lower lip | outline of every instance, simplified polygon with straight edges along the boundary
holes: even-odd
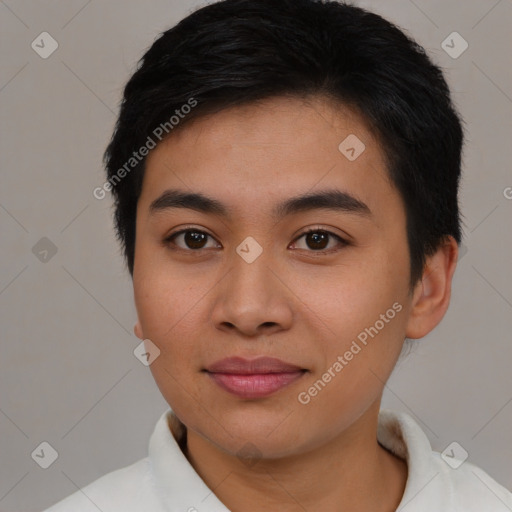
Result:
[[[298,370],[298,372],[259,374],[242,375],[238,374],[208,373],[211,378],[223,389],[237,396],[244,398],[260,398],[268,396],[287,386],[301,377],[304,372]]]

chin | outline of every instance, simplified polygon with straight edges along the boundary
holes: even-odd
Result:
[[[295,422],[287,422],[282,414],[269,416],[266,421],[260,412],[256,419],[249,416],[230,421],[225,415],[222,426],[218,425],[215,431],[203,432],[198,432],[219,448],[233,456],[238,456],[241,460],[250,459],[278,459],[294,455],[312,448],[315,443],[307,438],[307,431],[303,428],[297,430]],[[289,414],[291,419],[293,414]]]

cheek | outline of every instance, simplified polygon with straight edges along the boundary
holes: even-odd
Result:
[[[308,306],[310,312],[320,320],[319,325],[324,325],[329,337],[344,342],[355,337],[365,328],[371,326],[397,302],[403,306],[407,296],[407,286],[408,274],[403,270],[407,267],[400,262],[396,262],[382,249],[364,257],[357,255],[347,257],[342,264],[334,267],[327,272],[323,270],[305,273],[297,281],[296,289],[301,291],[301,301]],[[392,318],[393,322],[386,322],[386,330],[389,331],[389,325],[399,323],[394,320],[398,317],[396,309],[390,311],[388,316]]]
[[[218,278],[210,273],[189,269],[175,269],[171,265],[153,264],[144,267],[144,272],[134,273],[134,291],[136,307],[144,338],[149,338],[160,350],[160,354],[150,368],[159,386],[165,385],[168,389],[165,394],[174,393],[174,389],[177,385],[172,378],[177,379],[183,384],[193,378],[205,356],[209,344],[204,342],[205,328],[208,318],[207,303]]]
[[[321,334],[318,338],[322,344],[323,360],[316,368],[312,379],[329,380],[329,391],[324,398],[335,401],[358,400],[362,398],[361,393],[370,393],[381,388],[393,369],[402,347],[407,319],[407,293],[408,273],[403,271],[408,267],[395,263],[383,252],[368,261],[360,261],[340,268],[327,280],[322,280],[321,287],[314,278],[302,280],[301,288],[309,291],[304,300],[316,318]],[[324,375],[330,368],[331,374]]]
[[[327,428],[333,433],[345,428],[368,408],[381,394],[385,384],[392,372],[401,350],[404,334],[405,307],[398,301],[390,302],[383,300],[382,305],[363,301],[357,304],[349,303],[346,310],[331,318],[330,325],[336,336],[332,335],[323,339],[323,348],[324,356],[321,364],[316,365],[312,374],[308,376],[295,399],[299,408],[307,417],[308,428],[323,429]],[[333,410],[339,411],[335,417],[332,413]],[[352,315],[347,311],[353,311]]]
[[[191,381],[196,371],[194,364],[198,364],[197,349],[197,329],[201,323],[197,315],[204,292],[200,286],[192,286],[189,280],[182,276],[169,277],[154,265],[144,275],[140,274],[134,280],[134,290],[136,306],[144,337],[149,339],[160,349],[160,354],[149,367],[160,391],[173,408],[179,407],[185,397],[199,399]]]
[[[140,257],[135,266],[133,282],[135,303],[139,319],[142,325],[145,336],[154,338],[163,342],[167,336],[172,336],[173,332],[180,328],[180,324],[188,321],[188,317],[194,315],[194,306],[198,304],[209,283],[207,278],[191,274],[182,268],[177,268],[164,261],[160,255],[155,253],[161,253],[160,249],[154,249],[148,252],[147,258],[144,251],[140,251]]]

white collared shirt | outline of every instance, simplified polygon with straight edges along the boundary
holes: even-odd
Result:
[[[177,441],[183,432],[183,426],[169,408],[159,419],[150,440],[148,456],[131,465],[106,474],[43,512],[139,512],[229,512],[199,476],[183,454]],[[382,409],[379,415],[378,442],[388,450],[407,461],[408,477],[403,497],[397,511],[404,512],[512,512],[512,494],[483,471],[467,461],[462,463],[452,456],[458,450],[449,450],[443,458],[439,453],[432,451],[429,440],[421,428],[408,414]]]

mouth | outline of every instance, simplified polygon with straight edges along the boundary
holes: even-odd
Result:
[[[218,361],[204,370],[213,381],[222,389],[236,396],[243,398],[262,398],[273,394],[301,378],[307,370],[275,358],[265,357],[249,360],[238,357],[233,357]]]

